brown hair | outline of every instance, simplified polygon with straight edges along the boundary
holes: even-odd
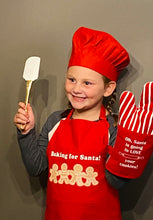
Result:
[[[102,102],[104,106],[107,110],[109,113],[109,114],[113,116],[115,121],[114,125],[116,125],[118,120],[118,116],[115,114],[113,114],[113,105],[116,101],[116,95],[117,97],[116,92],[116,88],[111,95],[107,97],[103,97],[103,101]],[[110,79],[105,76],[103,76],[103,78],[105,86],[111,81]]]
[[[103,104],[106,109],[107,109],[110,114],[114,113],[113,112],[113,104],[115,103],[116,99],[116,88],[111,95],[107,97],[104,97],[103,100]],[[107,86],[107,85],[111,80],[108,78],[104,76],[103,77],[103,78],[105,86]]]

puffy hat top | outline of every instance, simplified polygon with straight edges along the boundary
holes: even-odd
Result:
[[[81,27],[74,33],[72,41],[72,51],[68,66],[68,67],[73,66],[81,66],[89,68],[105,76],[111,80],[116,81],[120,72],[129,64],[129,56],[127,52],[123,47],[114,37],[109,34],[105,32],[94,30],[88,28],[82,27]]]

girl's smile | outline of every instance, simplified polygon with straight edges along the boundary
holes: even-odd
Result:
[[[86,97],[79,97],[75,95],[72,94],[73,99],[76,101],[81,102],[85,101]]]

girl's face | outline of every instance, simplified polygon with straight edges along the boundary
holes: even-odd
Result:
[[[102,103],[103,96],[105,95],[105,87],[102,75],[88,68],[79,66],[73,66],[68,69],[68,70],[66,74],[65,88],[67,96],[73,108],[80,112],[88,110],[100,110]]]

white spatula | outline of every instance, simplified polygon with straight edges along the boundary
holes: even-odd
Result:
[[[38,78],[39,73],[40,61],[40,57],[39,57],[34,56],[30,57],[26,60],[23,74],[23,77],[26,81],[26,95],[25,102],[26,106],[27,106],[29,98],[31,88],[32,84],[32,82]],[[25,127],[25,125],[21,125],[21,129],[24,129]]]

